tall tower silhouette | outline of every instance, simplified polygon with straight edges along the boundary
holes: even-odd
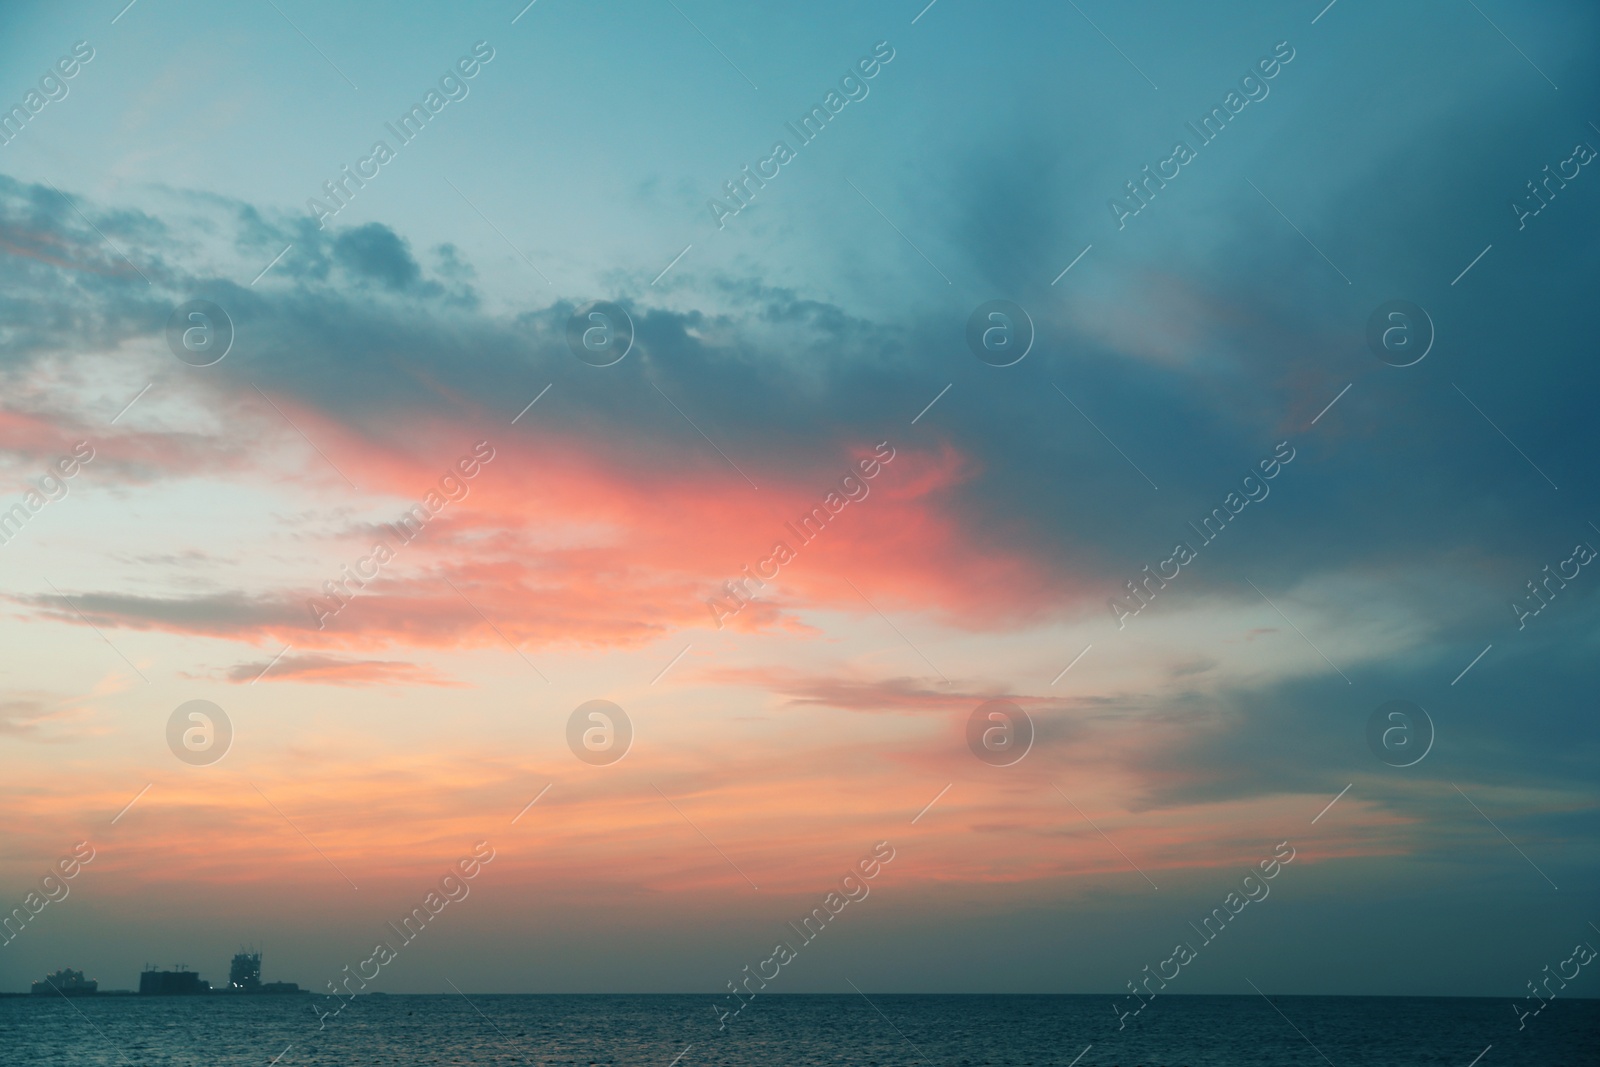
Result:
[[[257,991],[261,985],[261,953],[241,952],[233,956],[230,970],[229,987],[234,990]]]

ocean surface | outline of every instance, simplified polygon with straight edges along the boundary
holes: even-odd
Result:
[[[638,1067],[904,1065],[1134,1067],[1226,1067],[1439,1065],[1476,1067],[1600,1065],[1600,1000],[1554,1000],[1519,1032],[1510,999],[1273,996],[1165,996],[1119,1030],[1111,996],[780,995],[759,997],[719,1031],[711,995],[447,995],[359,996],[322,1027],[313,1006],[324,999],[305,996],[174,998],[0,998],[0,1066],[159,1064],[165,1067],[437,1065],[548,1065],[552,1067]]]

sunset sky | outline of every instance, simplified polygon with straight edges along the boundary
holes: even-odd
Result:
[[[0,952],[0,992],[67,965],[130,989],[142,964],[185,962],[216,983],[241,944],[264,951],[266,977],[317,988],[371,949],[480,840],[496,856],[374,986],[391,992],[725,991],[882,840],[896,855],[774,991],[1114,992],[1160,958],[1282,841],[1297,851],[1263,900],[1183,974],[1184,991],[1512,995],[1598,923],[1600,577],[1576,546],[1600,547],[1596,349],[1600,10],[1580,2],[981,4],[964,0],[749,6],[690,0],[350,3],[8,2],[0,16],[0,109],[21,108],[0,146],[0,902],[8,913],[82,840],[96,855]],[[995,697],[1023,708],[1037,736],[1020,762],[992,767],[968,749],[968,717]],[[1392,699],[1426,708],[1437,737],[1420,763],[1394,768],[1368,746],[1368,719]],[[633,724],[626,758],[592,766],[568,748],[568,717],[587,700],[614,701]],[[1368,346],[1368,319],[1397,299],[1425,308],[1435,339],[1420,363],[1395,367]],[[191,766],[168,749],[168,719],[191,699],[221,706],[234,734],[219,762]],[[594,300],[626,309],[634,343],[619,363],[595,367],[569,349],[569,319]],[[1026,309],[1033,347],[1010,367],[968,349],[968,317],[992,299]],[[197,299],[224,310],[234,338],[220,362],[175,357],[168,319]],[[320,221],[312,204],[383,141],[392,155]],[[324,590],[382,543],[391,559],[336,613]],[[1164,567],[1181,541],[1193,556],[1135,615],[1128,584]],[[781,139],[792,154],[743,207],[724,186],[766,166]],[[789,557],[738,612],[725,584],[770,565],[779,542]],[[832,93],[848,98],[809,144],[789,129]],[[390,130],[432,90],[445,99],[409,143]],[[1127,185],[1167,166],[1181,140],[1194,156],[1135,201]],[[408,542],[391,529],[417,504],[435,513]],[[813,542],[789,529],[817,507],[830,519]],[[1195,528],[1216,508],[1234,516],[1211,544]],[[1217,107],[1227,124],[1208,144],[1190,128]]]

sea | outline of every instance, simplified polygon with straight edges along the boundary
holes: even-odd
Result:
[[[715,997],[675,995],[499,995],[462,992],[439,995],[360,995],[335,1016],[318,1019],[319,996],[0,998],[0,1066],[9,1067],[156,1065],[163,1067],[378,1067],[384,1065],[536,1065],[540,1067],[871,1067],[951,1065],[962,1067],[1321,1067],[1509,1067],[1593,1067],[1600,1062],[1600,1000],[1556,999],[1520,1022],[1509,998],[1163,996],[1119,1026],[1115,997],[1092,995],[761,995],[736,1016],[719,1023]]]

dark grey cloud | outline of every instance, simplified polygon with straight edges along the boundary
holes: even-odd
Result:
[[[46,617],[78,625],[84,617],[92,624],[140,629],[173,629],[224,636],[236,636],[277,628],[305,629],[313,622],[302,597],[259,596],[240,592],[219,593],[190,597],[152,597],[111,593],[89,592],[69,595],[7,596],[12,602],[37,609]]]
[[[821,479],[845,448],[885,438],[923,449],[949,444],[971,459],[972,478],[938,498],[983,550],[1021,553],[1116,591],[1144,565],[1162,560],[1278,441],[1289,440],[1298,458],[1168,594],[1168,602],[1244,590],[1245,577],[1273,593],[1316,573],[1446,571],[1448,588],[1409,594],[1436,601],[1438,625],[1468,637],[1503,620],[1507,600],[1558,546],[1580,534],[1596,499],[1595,425],[1582,408],[1598,373],[1580,354],[1600,323],[1585,285],[1597,268],[1595,247],[1556,225],[1518,234],[1502,194],[1564,127],[1564,115],[1524,121],[1538,87],[1493,83],[1372,166],[1295,198],[1300,222],[1356,282],[1350,286],[1242,180],[1262,146],[1242,139],[1208,148],[1212,171],[1162,195],[1136,237],[1109,233],[1100,275],[1071,276],[1081,289],[1050,287],[1047,248],[1068,248],[1093,179],[1062,140],[1027,138],[1027,166],[978,146],[949,165],[944,184],[972,207],[952,214],[952,239],[987,283],[1034,308],[1038,336],[1029,359],[1004,371],[984,365],[964,349],[965,302],[906,307],[871,318],[752,277],[713,279],[710,290],[736,312],[670,309],[623,294],[638,331],[634,353],[614,368],[589,368],[565,349],[566,301],[500,317],[481,311],[470,267],[447,245],[418,260],[401,234],[379,223],[335,232],[216,197],[219,231],[263,265],[291,240],[295,248],[263,283],[182,274],[171,266],[191,239],[142,214],[77,201],[158,283],[147,286],[52,191],[8,181],[0,190],[8,300],[0,315],[14,364],[87,343],[108,346],[156,332],[177,298],[203,292],[229,309],[239,331],[235,351],[211,376],[220,391],[248,399],[252,385],[310,406],[376,440],[403,442],[418,419],[507,420],[552,382],[538,424],[641,472],[680,464],[723,465],[666,397],[755,478]],[[1431,309],[1440,335],[1429,359],[1404,371],[1380,364],[1362,339],[1371,309],[1397,295]],[[1417,151],[1457,159],[1463,176],[1420,197],[1392,196],[1393,177]],[[1157,269],[1120,251],[1116,241],[1153,240],[1182,237]],[[1461,287],[1448,282],[1479,247],[1499,243]],[[1289,132],[1284,144],[1312,155],[1322,149],[1308,131]],[[1198,210],[1213,211],[1206,245],[1188,239]],[[1269,170],[1254,177],[1289,200],[1286,176]],[[1576,187],[1562,206],[1580,219],[1590,206]],[[915,428],[909,420],[948,383],[950,390]],[[1313,428],[1310,421],[1348,384],[1351,390]],[[1322,220],[1371,218],[1359,231]],[[1335,107],[1327,122],[1359,122]],[[1005,124],[990,137],[1019,141]]]
[[[421,271],[406,242],[391,229],[379,223],[369,223],[340,233],[333,240],[333,254],[336,261],[358,279],[375,281],[392,290],[406,289],[420,278]]]

